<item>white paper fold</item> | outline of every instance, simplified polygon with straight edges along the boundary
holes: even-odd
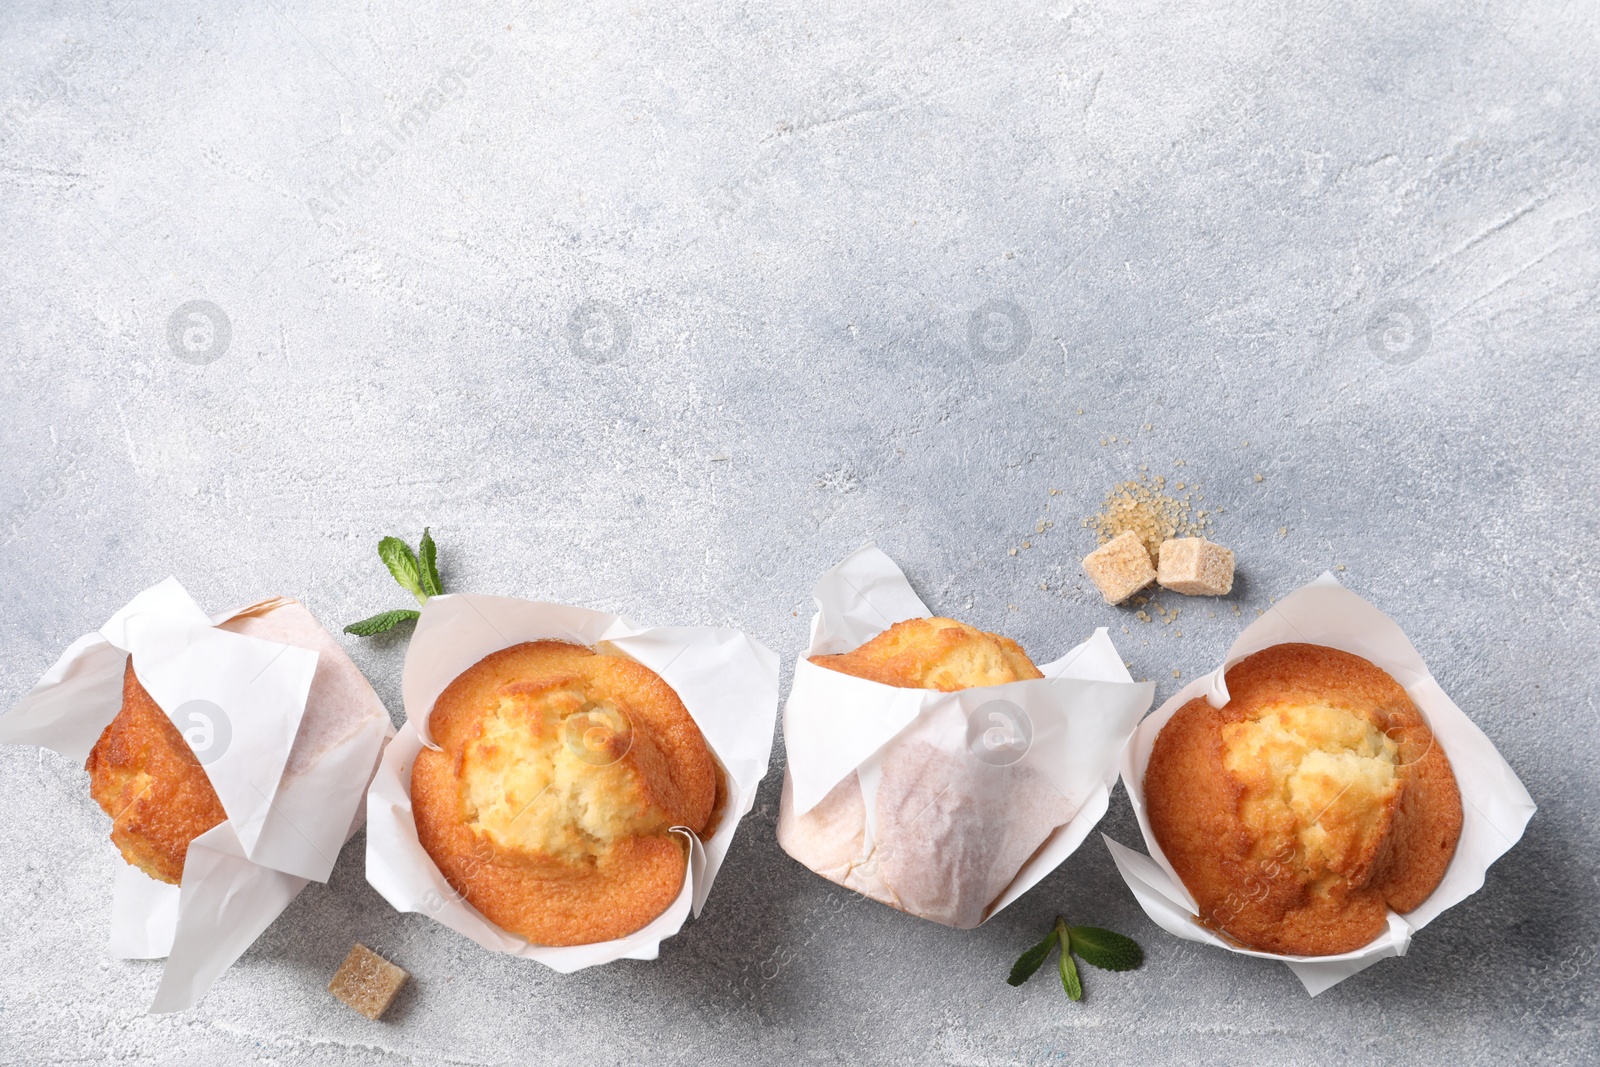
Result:
[[[490,950],[534,959],[563,974],[621,958],[655,959],[662,940],[677,933],[690,914],[699,915],[741,818],[752,809],[758,785],[767,772],[777,712],[778,660],[774,653],[737,630],[706,627],[637,627],[616,615],[571,606],[473,594],[433,596],[424,608],[407,653],[402,685],[408,721],[388,748],[368,795],[367,878],[397,910],[423,913]],[[675,690],[728,776],[729,802],[713,835],[704,842],[683,828],[690,850],[688,878],[673,904],[650,924],[626,938],[591,945],[556,947],[535,945],[494,925],[451,888],[418,840],[410,800],[411,771],[418,751],[432,743],[426,729],[434,702],[452,680],[488,654],[526,641],[561,640],[588,646],[604,644],[652,669]]]
[[[1481,888],[1488,867],[1519,840],[1536,807],[1520,780],[1483,733],[1442,690],[1401,628],[1373,605],[1341,586],[1330,572],[1321,577],[1284,598],[1240,634],[1217,670],[1191,682],[1140,723],[1123,757],[1121,774],[1150,855],[1146,857],[1105,838],[1124,880],[1152,921],[1176,936],[1242,954],[1284,961],[1313,996],[1382,959],[1404,955],[1416,930]],[[1144,801],[1143,779],[1155,739],[1177,710],[1190,700],[1203,696],[1216,708],[1228,702],[1225,671],[1249,655],[1275,645],[1297,642],[1325,645],[1364,657],[1389,673],[1407,690],[1450,760],[1463,799],[1463,830],[1453,859],[1437,889],[1420,907],[1403,916],[1390,912],[1387,929],[1363,949],[1334,956],[1313,957],[1272,954],[1237,948],[1198,924],[1196,905],[1153,838]]]
[[[26,697],[0,719],[0,742],[39,745],[81,762],[121,707],[123,673],[130,653],[140,682],[193,748],[228,817],[190,843],[181,888],[156,881],[116,857],[109,950],[119,958],[169,958],[151,1012],[180,1010],[194,1003],[310,880],[326,881],[343,844],[358,826],[364,791],[393,725],[375,693],[327,631],[297,602],[279,598],[211,618],[172,577],[136,596],[98,632],[76,640]]]
[[[1133,683],[1104,628],[1056,661],[1040,666],[1045,678],[946,693],[888,686],[815,666],[808,657],[850,651],[899,621],[931,615],[891,559],[869,543],[840,562],[817,581],[810,647],[797,658],[794,680],[784,711],[787,764],[778,840],[792,856],[824,876],[895,906],[953,926],[976,926],[1018,898],[1070,855],[1104,814],[1116,776],[1118,755],[1153,697],[1153,684]],[[957,904],[918,904],[943,897],[939,879],[953,880],[940,859],[951,848],[971,846],[973,818],[994,827],[991,853],[967,865],[1001,864],[996,892],[976,901],[967,895]],[[919,812],[913,766],[932,766],[939,787]],[[955,794],[963,797],[963,811],[945,814],[940,805]],[[860,798],[842,794],[853,774]],[[915,815],[908,825],[898,805]]]

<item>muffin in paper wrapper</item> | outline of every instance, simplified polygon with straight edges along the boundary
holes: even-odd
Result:
[[[1398,624],[1360,596],[1342,587],[1330,572],[1285,597],[1239,635],[1220,667],[1188,684],[1140,723],[1122,761],[1122,779],[1142,830],[1148,857],[1104,838],[1123,877],[1149,918],[1173,935],[1240,954],[1284,961],[1313,996],[1381,960],[1405,955],[1414,933],[1482,886],[1488,867],[1519,840],[1536,807],[1529,793],[1486,736],[1444,692]],[[1199,923],[1196,903],[1159,847],[1151,830],[1144,794],[1144,776],[1156,738],[1173,715],[1190,700],[1203,697],[1215,708],[1230,700],[1224,677],[1227,669],[1253,653],[1283,643],[1307,643],[1335,648],[1363,657],[1387,672],[1405,689],[1449,758],[1462,799],[1463,825],[1454,856],[1440,884],[1422,905],[1405,915],[1389,912],[1387,929],[1363,948],[1333,956],[1300,956],[1269,953],[1238,947]]]
[[[1153,698],[1154,685],[1133,682],[1104,628],[1062,657],[1040,666],[1043,678],[948,692],[894,687],[815,666],[808,657],[851,651],[899,621],[931,616],[893,560],[868,543],[823,575],[816,587],[810,646],[799,656],[784,716],[787,763],[778,830],[779,843],[794,859],[834,882],[909,913],[962,929],[976,927],[1031,888],[1075,851],[1106,810],[1120,752]]]
[[[311,881],[326,882],[343,845],[363,823],[365,793],[386,740],[395,734],[388,714],[364,677],[323,626],[297,601],[278,597],[214,617],[206,614],[173,577],[139,594],[99,630],[75,641],[29,693],[0,720],[0,742],[43,746],[81,764],[121,707],[124,672],[131,653],[137,679],[194,750],[228,818],[189,843],[180,887],[154,880],[108,847],[108,862],[115,864],[109,951],[117,958],[167,958],[151,1012],[190,1008]]]
[[[767,772],[777,711],[778,656],[738,630],[707,627],[639,627],[613,614],[577,607],[478,594],[454,594],[431,597],[422,611],[406,657],[402,688],[408,720],[387,750],[368,795],[367,879],[397,910],[422,913],[492,951],[532,958],[563,974],[622,958],[657,959],[661,941],[677,933],[691,913],[699,915],[742,817],[752,809],[758,785]],[[622,654],[653,670],[677,693],[727,777],[728,802],[709,839],[679,826],[689,850],[687,874],[679,894],[667,910],[637,932],[612,941],[561,947],[537,945],[492,923],[449,884],[418,839],[410,797],[412,767],[423,746],[433,747],[427,725],[435,701],[456,677],[491,653],[526,641],[559,640]]]

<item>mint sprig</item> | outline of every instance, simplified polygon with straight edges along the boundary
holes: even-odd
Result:
[[[379,556],[397,583],[413,595],[420,605],[425,605],[429,597],[443,593],[437,565],[437,549],[429,529],[425,528],[416,554],[405,541],[392,536],[383,538],[378,545]],[[387,632],[402,622],[420,617],[420,611],[413,609],[395,609],[377,614],[346,626],[343,632],[364,637]]]
[[[1114,971],[1124,971],[1138,968],[1143,962],[1143,952],[1139,945],[1130,938],[1103,928],[1082,926],[1070,928],[1071,950],[1086,962],[1098,968]]]
[[[419,544],[420,578],[424,598],[442,593],[442,587],[437,567],[437,550],[429,529],[426,526]]]
[[[348,625],[344,628],[344,632],[358,636],[371,636],[386,632],[403,621],[414,620],[420,617],[420,611],[412,609],[398,609],[381,613]]]
[[[380,557],[397,583],[415,596],[419,603],[425,603],[427,596],[422,587],[419,562],[409,545],[398,538],[390,536],[381,539],[378,550]]]
[[[1083,986],[1071,950],[1070,933],[1063,927],[1060,932],[1061,950],[1058,963],[1060,975],[1063,987],[1069,1000],[1078,1001],[1083,999]]]
[[[1080,1001],[1085,994],[1074,955],[1089,964],[1102,969],[1121,971],[1137,968],[1143,961],[1143,950],[1130,938],[1103,928],[1082,926],[1070,928],[1063,918],[1058,916],[1052,930],[1042,941],[1028,949],[1014,964],[1006,982],[1019,987],[1035,974],[1056,947],[1060,949],[1058,968],[1065,993],[1071,1001]]]
[[[1025,952],[1014,964],[1007,981],[1010,985],[1019,986],[1028,980],[1042,965],[1058,942],[1057,932],[1053,930],[1043,940]]]

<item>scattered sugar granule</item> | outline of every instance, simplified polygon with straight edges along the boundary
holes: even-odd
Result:
[[[1101,545],[1126,532],[1133,532],[1141,541],[1153,560],[1157,556],[1161,542],[1171,538],[1203,535],[1209,526],[1209,519],[1195,516],[1188,498],[1166,494],[1164,477],[1141,474],[1138,479],[1126,481],[1113,488],[1103,502],[1101,512],[1087,521],[1096,529]]]
[[[1263,481],[1263,475],[1257,472],[1254,476],[1254,481],[1259,483]]]

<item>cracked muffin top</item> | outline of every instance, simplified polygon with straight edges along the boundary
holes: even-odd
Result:
[[[631,659],[560,641],[522,643],[489,655],[457,677],[435,702],[428,727],[439,750],[422,749],[412,771],[412,805],[420,842],[454,889],[494,924],[539,945],[560,946],[608,941],[637,931],[667,909],[682,888],[689,858],[681,827],[703,836],[710,833],[725,789],[721,770],[680,698],[656,673]]]
[[[1229,703],[1215,709],[1202,697],[1186,703],[1161,729],[1143,779],[1151,828],[1163,852],[1197,903],[1202,924],[1244,947],[1281,954],[1319,956],[1350,952],[1370,942],[1386,928],[1389,909],[1403,914],[1419,906],[1437,887],[1454,853],[1463,822],[1460,794],[1448,759],[1403,687],[1379,667],[1354,654],[1311,644],[1283,644],[1247,656],[1226,673]]]

